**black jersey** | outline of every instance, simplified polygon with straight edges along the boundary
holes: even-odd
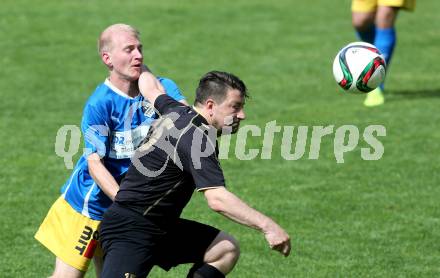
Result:
[[[190,107],[182,104],[165,95],[160,95],[153,104],[161,116],[152,126],[147,137],[137,151],[132,159],[132,163],[129,168],[114,201],[119,205],[136,211],[151,219],[155,219],[163,223],[175,220],[179,217],[183,209],[190,199],[194,189],[201,190],[211,187],[225,186],[224,176],[217,157],[218,151],[216,138],[217,132],[203,117]]]

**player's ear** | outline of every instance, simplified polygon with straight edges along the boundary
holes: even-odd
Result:
[[[209,111],[209,115],[211,116],[213,115],[213,111],[215,104],[214,100],[210,98],[208,98],[205,102],[205,106],[207,111]]]
[[[112,67],[112,63],[110,54],[107,52],[102,52],[101,54],[101,58],[104,64],[108,66],[108,67]]]

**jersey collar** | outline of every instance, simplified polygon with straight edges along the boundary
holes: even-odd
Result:
[[[104,82],[104,84],[117,94],[125,98],[130,99],[134,99],[134,97],[131,97],[127,94],[120,90],[112,84],[110,80],[107,77]]]

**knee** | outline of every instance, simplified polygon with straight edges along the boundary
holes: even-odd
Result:
[[[376,25],[380,28],[390,28],[394,26],[395,20],[396,20],[399,9],[394,7],[380,6],[377,12],[376,20],[375,21]]]
[[[205,254],[204,262],[212,265],[225,274],[229,273],[233,268],[238,260],[240,255],[240,249],[238,241],[233,237],[221,231],[217,237],[216,237],[207,250]]]
[[[229,257],[229,259],[235,263],[239,258],[240,254],[240,249],[239,242],[233,237],[227,234],[225,234],[225,236],[221,242],[220,241],[221,247],[223,251],[224,256]]]
[[[369,29],[372,24],[374,24],[375,18],[375,13],[353,13],[352,16],[352,24],[355,29],[359,31],[364,31]]]

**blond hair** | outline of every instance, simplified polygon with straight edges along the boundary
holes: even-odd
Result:
[[[136,38],[139,38],[140,34],[140,32],[135,28],[131,26],[126,24],[118,23],[119,24],[114,24],[107,27],[100,35],[98,39],[98,53],[102,55],[102,52],[110,51],[112,49],[113,39],[113,35],[117,32],[125,32],[133,34]]]

